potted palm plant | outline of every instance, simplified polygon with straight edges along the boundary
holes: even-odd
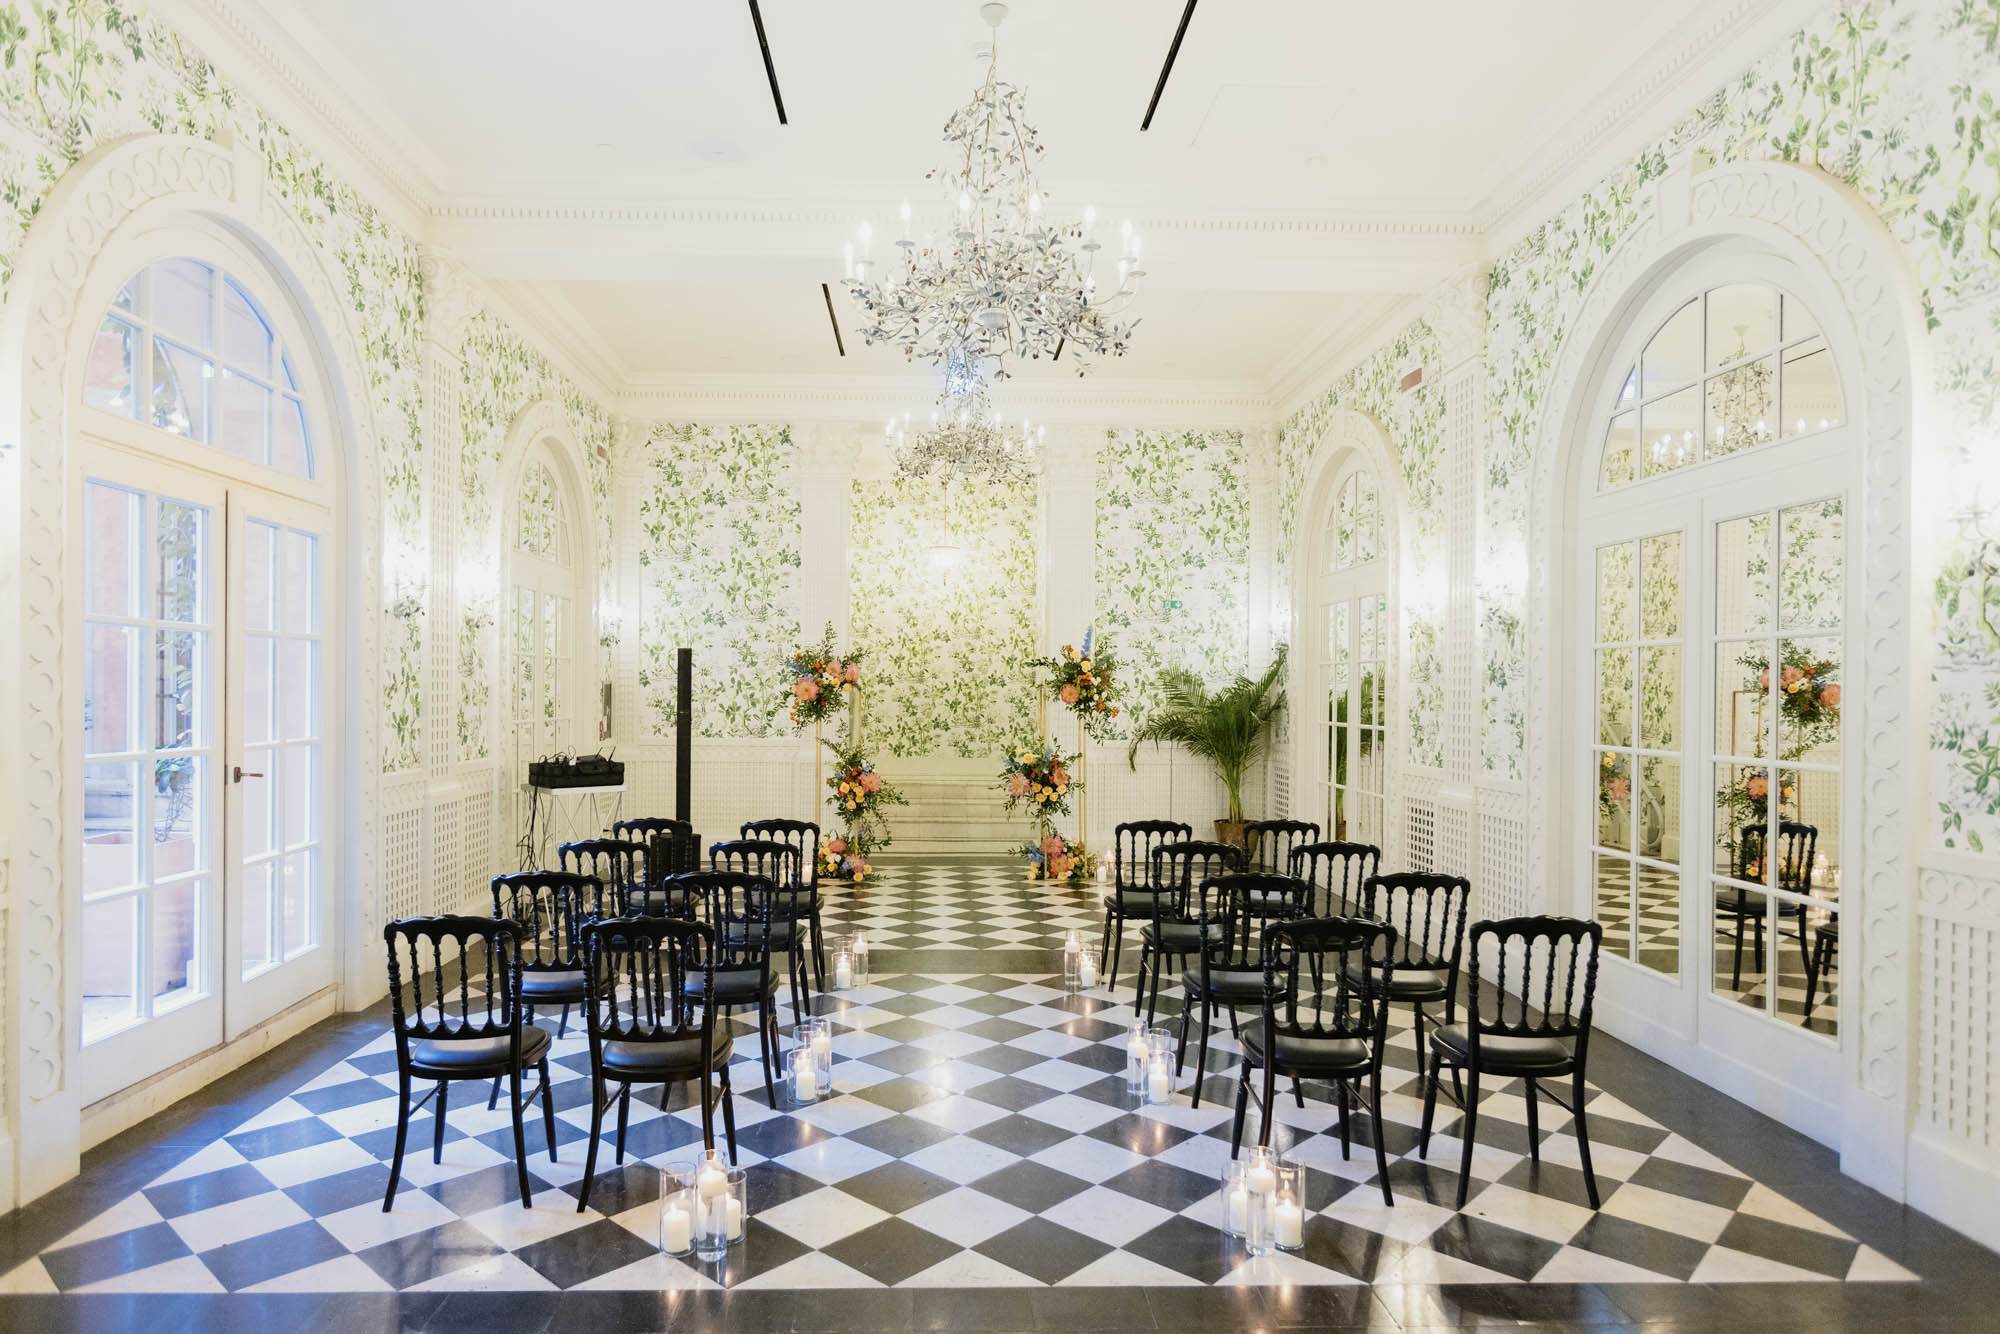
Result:
[[[1245,773],[1268,750],[1276,717],[1285,704],[1282,682],[1287,654],[1282,645],[1265,671],[1256,679],[1241,675],[1212,693],[1198,675],[1184,668],[1169,669],[1160,677],[1161,700],[1135,727],[1128,750],[1128,765],[1136,769],[1136,753],[1141,743],[1174,743],[1213,765],[1228,794],[1228,817],[1214,821],[1218,841],[1243,847],[1245,819],[1241,798]]]

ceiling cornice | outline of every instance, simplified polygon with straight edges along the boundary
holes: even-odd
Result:
[[[1317,354],[1275,387],[1271,395],[1274,419],[1283,421],[1324,393],[1328,387],[1390,342],[1395,336],[1422,315],[1424,298],[1412,296],[1383,309],[1376,317],[1347,336],[1325,342]]]

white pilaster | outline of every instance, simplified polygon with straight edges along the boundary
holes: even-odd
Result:
[[[1097,446],[1102,437],[1100,429],[1085,427],[1061,427],[1052,432],[1043,454],[1041,551],[1039,565],[1043,573],[1042,651],[1055,653],[1063,643],[1078,643],[1095,616],[1095,507]],[[1050,575],[1060,569],[1060,578]]]

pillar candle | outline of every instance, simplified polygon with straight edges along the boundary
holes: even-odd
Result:
[[[794,1062],[793,1073],[794,1091],[795,1101],[806,1102],[815,1099],[818,1094],[815,1063],[808,1057]]]
[[[714,1165],[703,1166],[698,1178],[698,1193],[704,1204],[727,1190],[727,1178],[725,1173]]]
[[[836,989],[845,990],[851,988],[853,981],[851,960],[847,954],[842,954],[837,956],[835,968]]]
[[[1079,983],[1085,989],[1090,989],[1094,987],[1097,980],[1098,967],[1095,955],[1087,953],[1082,956],[1079,965]]]
[[[692,1220],[686,1209],[677,1198],[668,1202],[663,1213],[661,1228],[661,1241],[664,1251],[677,1254],[687,1251],[692,1246]]]
[[[744,1229],[743,1208],[742,1202],[732,1194],[727,1199],[727,1237],[731,1242],[742,1239]]]
[[[1150,1066],[1148,1089],[1148,1096],[1151,1101],[1163,1103],[1171,1098],[1171,1079],[1167,1062],[1163,1059],[1155,1059]]]
[[[1276,1190],[1276,1174],[1268,1161],[1256,1160],[1249,1168],[1245,1177],[1248,1188],[1259,1194],[1270,1194]]]
[[[1301,1206],[1286,1199],[1278,1204],[1275,1215],[1275,1241],[1278,1246],[1290,1249],[1302,1247],[1303,1216]]]
[[[830,1057],[832,1041],[830,1029],[824,1028],[816,1028],[813,1033],[811,1041],[812,1051],[816,1061],[822,1061]]]
[[[1233,1233],[1241,1233],[1246,1229],[1248,1218],[1248,1196],[1243,1186],[1239,1185],[1230,1190],[1227,1199],[1227,1230]]]

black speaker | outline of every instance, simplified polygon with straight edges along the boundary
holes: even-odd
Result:
[[[693,649],[684,646],[677,651],[677,720],[675,786],[675,818],[684,822],[691,822],[691,766],[693,711]]]

